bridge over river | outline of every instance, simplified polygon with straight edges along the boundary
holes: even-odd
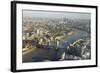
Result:
[[[28,50],[30,52],[28,52],[24,54],[23,55],[23,62],[35,62],[48,61],[48,60],[51,61],[58,61],[61,57],[61,56],[66,50],[66,49],[69,45],[73,43],[79,39],[85,38],[85,37],[89,36],[89,33],[86,32],[81,30],[75,29],[74,32],[74,34],[70,35],[71,36],[66,38],[66,36],[61,42],[60,40],[60,45],[57,47],[48,46],[44,45],[46,46],[41,45],[37,47],[39,48],[33,48],[30,50],[32,51]]]

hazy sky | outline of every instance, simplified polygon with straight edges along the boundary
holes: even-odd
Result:
[[[61,12],[47,11],[41,11],[27,10],[23,10],[23,16],[27,17],[25,16],[35,18],[35,17],[38,18],[62,18],[63,17],[75,19],[90,19],[91,18],[91,14],[89,13],[84,13],[80,12],[82,13],[70,12]]]

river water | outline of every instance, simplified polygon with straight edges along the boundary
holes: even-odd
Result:
[[[70,37],[65,37],[64,39],[60,41],[60,45],[56,48],[56,45],[55,47],[47,46],[49,45],[45,46],[42,46],[45,48],[42,48],[38,51],[34,53],[32,53],[30,60],[27,61],[30,62],[40,62],[45,60],[58,61],[61,57],[61,55],[65,52],[67,47],[71,44],[75,42],[76,40],[84,38],[90,35],[87,33],[87,32],[75,29],[73,32],[75,33],[69,36]],[[46,57],[47,56],[49,56],[49,59]],[[66,35],[67,35],[67,34],[66,33]],[[48,54],[49,54],[50,55],[48,55]]]
[[[76,41],[76,40],[84,38],[90,35],[87,33],[87,32],[79,30],[74,30],[74,34],[69,37],[64,39],[64,40],[59,43],[61,43],[59,47],[65,48],[63,47],[68,46]]]

